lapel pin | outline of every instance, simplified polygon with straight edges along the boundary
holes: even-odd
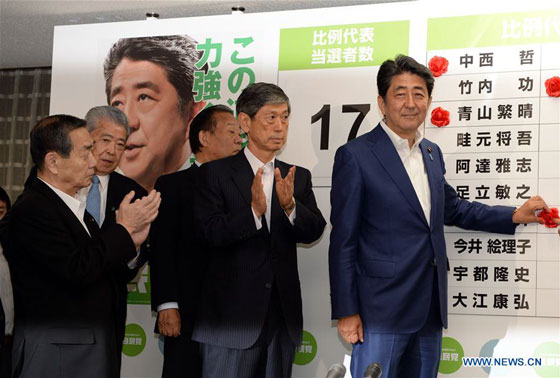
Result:
[[[430,146],[428,146],[427,149],[429,156],[431,161],[433,161],[432,151],[432,147]]]

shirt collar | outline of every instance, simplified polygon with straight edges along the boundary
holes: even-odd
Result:
[[[99,179],[100,191],[106,190],[108,187],[110,176],[110,174],[106,175],[97,175],[97,176]]]
[[[418,127],[415,136],[415,141],[413,147],[409,149],[409,143],[407,139],[401,137],[388,127],[388,125],[381,119],[380,124],[383,129],[389,137],[394,146],[397,151],[404,149],[411,150],[418,146],[422,139],[424,138]]]
[[[44,180],[39,178],[43,182],[56,193],[75,215],[81,219],[83,219],[84,214],[86,205],[87,194],[80,190],[75,196],[71,196],[57,188],[53,186]]]
[[[256,174],[257,170],[265,165],[272,163],[272,166],[274,166],[274,162],[275,158],[272,158],[268,163],[264,164],[250,151],[248,147],[247,146],[244,150],[245,155],[250,164],[254,174]]]

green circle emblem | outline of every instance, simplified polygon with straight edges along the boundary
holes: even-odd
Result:
[[[560,343],[551,341],[540,344],[533,353],[533,358],[539,358],[541,365],[534,367],[535,371],[540,377],[547,378],[555,378],[560,377]]]
[[[443,374],[450,374],[455,372],[461,368],[462,364],[462,359],[464,356],[464,351],[460,343],[456,340],[450,337],[443,337],[442,342],[442,348],[440,362],[439,366],[438,371]]]
[[[310,333],[306,331],[303,331],[302,340],[302,344],[296,348],[295,356],[294,360],[294,364],[299,365],[304,365],[308,364],[313,360],[317,353],[317,343],[315,337]]]
[[[126,325],[125,336],[123,342],[123,346],[122,353],[129,357],[133,357],[139,355],[144,349],[146,345],[146,336],[145,332],[140,325],[132,323]]]

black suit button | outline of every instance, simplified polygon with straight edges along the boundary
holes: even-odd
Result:
[[[432,261],[431,265],[435,267],[437,266],[437,261],[435,257]]]
[[[267,283],[266,282],[265,287],[268,289],[272,288],[272,284],[271,283]]]

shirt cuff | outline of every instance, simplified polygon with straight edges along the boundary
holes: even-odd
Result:
[[[290,215],[287,215],[285,211],[285,213],[292,226],[293,226],[295,222],[296,214],[297,203],[294,202],[294,207]]]
[[[139,248],[136,253],[136,256],[132,259],[128,261],[127,265],[129,269],[135,269],[137,266],[138,259],[140,254],[140,248]]]
[[[167,302],[162,304],[157,307],[157,311],[159,312],[163,310],[170,309],[178,309],[179,307],[177,302]]]
[[[254,217],[256,228],[258,230],[260,230],[262,228],[262,224],[261,217],[257,217],[257,216],[253,208],[251,207],[252,212]]]

